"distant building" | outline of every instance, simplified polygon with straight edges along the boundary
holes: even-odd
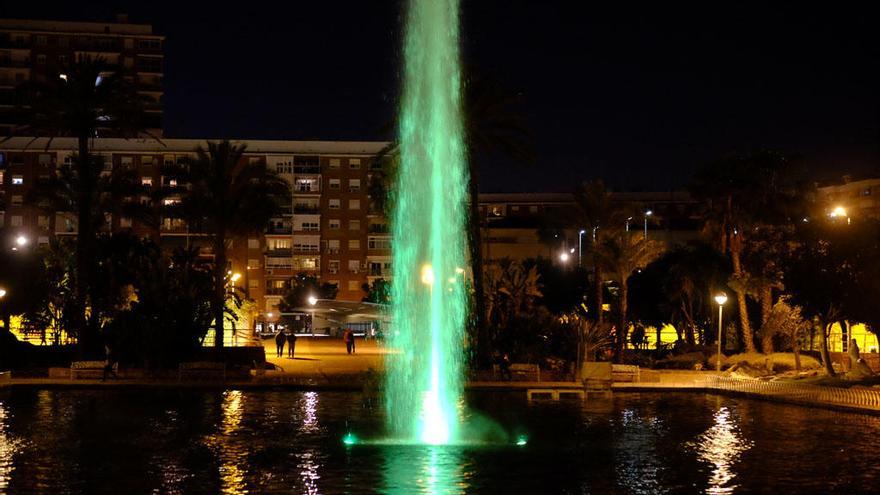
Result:
[[[839,182],[827,184],[820,184],[817,188],[817,197],[819,205],[824,209],[824,213],[837,215],[842,213],[849,217],[858,218],[880,218],[880,178],[854,179],[850,176],[844,176]]]
[[[554,232],[546,227],[561,219],[569,221],[578,207],[573,193],[493,193],[479,195],[480,215],[482,223],[483,258],[488,261],[498,260],[504,258],[521,259],[542,257],[557,260],[564,251],[568,251],[570,263],[577,263],[578,252],[589,240],[583,237],[592,234],[586,231],[581,237],[577,228]],[[612,202],[632,205],[643,212],[641,216],[633,218],[622,227],[635,231],[643,231],[646,224],[649,238],[661,240],[671,244],[683,243],[696,238],[702,226],[699,213],[699,203],[686,192],[627,192],[611,193]]]
[[[154,133],[161,133],[164,102],[163,80],[164,68],[163,54],[164,36],[154,34],[151,25],[129,23],[126,15],[119,15],[116,22],[81,22],[15,19],[0,19],[0,135],[8,135],[10,128],[19,123],[15,114],[14,86],[29,80],[40,81],[60,73],[80,56],[101,57],[111,64],[116,64],[130,71],[135,80],[138,92],[148,101],[145,108],[147,126]]]
[[[339,300],[359,302],[366,295],[362,285],[377,278],[390,278],[390,235],[383,215],[371,211],[367,189],[373,157],[387,144],[382,142],[263,141],[242,141],[248,146],[243,160],[267,164],[269,169],[276,171],[290,184],[293,199],[287,211],[272,220],[264,233],[248,238],[233,239],[228,268],[241,276],[238,283],[258,305],[260,313],[256,320],[277,314],[277,305],[290,286],[290,278],[299,273],[313,274],[323,281],[337,284]],[[47,244],[52,237],[76,236],[77,230],[76,216],[42,211],[25,203],[27,193],[37,181],[53,174],[60,164],[69,163],[77,147],[74,138],[55,138],[48,147],[45,138],[30,144],[31,138],[17,137],[0,144],[0,235],[13,236],[24,234],[39,244]],[[132,168],[140,174],[142,184],[158,190],[168,179],[161,174],[163,164],[173,164],[194,153],[203,140],[167,139],[161,141],[105,138],[93,140],[93,152],[103,157],[107,174],[115,167]],[[187,245],[201,246],[204,257],[213,256],[202,235],[189,229],[185,221],[162,217],[158,228],[141,225],[129,218],[109,218],[112,231],[129,231],[154,238],[166,249]],[[140,201],[152,202],[148,196]]]

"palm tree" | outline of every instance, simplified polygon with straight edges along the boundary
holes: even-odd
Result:
[[[133,84],[120,67],[114,66],[99,57],[81,56],[61,73],[42,82],[30,81],[20,87],[20,101],[29,105],[22,113],[28,118],[26,123],[13,128],[12,135],[48,137],[47,148],[54,137],[69,136],[77,138],[78,153],[75,159],[75,172],[79,179],[75,190],[78,231],[76,248],[75,307],[72,316],[80,343],[80,352],[92,355],[100,350],[97,328],[85,318],[86,300],[94,274],[94,204],[96,200],[96,186],[101,164],[92,159],[89,141],[99,135],[130,137],[144,134],[142,102]]]
[[[626,339],[628,326],[627,313],[628,279],[633,273],[649,264],[662,254],[662,243],[653,240],[649,240],[640,235],[627,232],[615,232],[602,237],[596,247],[596,251],[598,266],[619,286],[618,317],[618,326],[616,336],[615,356],[618,361],[621,359]]]
[[[172,216],[178,216],[187,220],[193,230],[205,233],[208,237],[214,252],[213,278],[214,293],[211,305],[216,329],[215,347],[223,347],[223,325],[225,312],[227,263],[226,251],[233,237],[262,232],[271,218],[290,208],[290,188],[286,181],[266,167],[265,163],[250,164],[243,161],[245,145],[236,145],[225,140],[218,142],[208,142],[206,148],[198,146],[195,159],[186,160],[182,166],[169,168],[167,175],[178,178],[177,190],[181,195],[181,202],[168,213]]]

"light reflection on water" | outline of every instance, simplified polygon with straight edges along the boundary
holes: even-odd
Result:
[[[383,493],[403,495],[407,494],[444,495],[467,493],[469,484],[463,475],[465,464],[463,457],[463,448],[455,446],[411,445],[402,445],[393,447],[389,446],[382,449],[385,459]]]
[[[732,493],[737,487],[733,482],[736,475],[735,465],[743,453],[752,447],[753,442],[742,437],[738,423],[728,407],[721,407],[714,413],[714,424],[705,432],[699,436],[695,442],[690,443],[689,447],[696,451],[699,459],[709,464],[712,468],[711,474],[706,492],[714,494]]]
[[[8,434],[6,425],[8,412],[3,402],[0,400],[0,491],[5,491],[8,485],[15,467],[12,460],[16,450],[18,442]]]
[[[220,432],[209,436],[205,439],[205,443],[214,450],[220,463],[219,470],[220,486],[222,493],[232,495],[247,493],[245,480],[248,470],[248,458],[249,450],[247,438],[239,438],[238,435],[244,412],[244,393],[238,389],[224,392],[221,406]]]

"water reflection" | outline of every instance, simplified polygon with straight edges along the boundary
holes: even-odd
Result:
[[[624,408],[619,414],[614,426],[616,448],[614,450],[615,456],[614,468],[618,482],[630,493],[657,493],[662,491],[661,480],[667,467],[661,457],[656,451],[658,440],[664,436],[665,425],[660,418],[649,411],[633,408]]]
[[[7,419],[8,413],[4,403],[0,400],[0,491],[5,493],[15,467],[12,461],[16,448],[15,442],[7,432]]]
[[[224,392],[220,408],[221,415],[219,427],[219,432],[206,438],[206,444],[214,450],[219,461],[219,477],[222,493],[233,495],[247,493],[246,481],[249,451],[247,441],[237,437],[240,429],[244,413],[244,396],[241,390],[231,390]]]
[[[301,400],[303,422],[300,431],[303,433],[314,433],[318,428],[317,409],[319,400],[319,396],[317,392],[311,391],[313,392],[304,392],[302,402]]]
[[[384,475],[385,479],[385,493],[394,494],[420,494],[439,495],[467,493],[469,484],[463,473],[465,469],[464,452],[461,447],[449,446],[386,446],[383,450],[385,457]]]
[[[738,486],[732,483],[737,474],[733,469],[734,464],[740,459],[741,454],[751,448],[752,442],[743,438],[740,432],[738,424],[728,407],[720,407],[714,415],[714,424],[705,432],[698,437],[697,441],[688,445],[697,452],[699,459],[711,465],[712,469],[706,493],[718,494],[725,493],[732,493]]]

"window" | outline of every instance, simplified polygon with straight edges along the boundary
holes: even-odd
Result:
[[[39,228],[45,230],[49,228],[49,218],[50,217],[41,215],[37,217],[37,223]]]
[[[351,158],[353,159],[349,159],[349,168],[352,170],[359,170],[361,167],[361,160],[358,158]]]
[[[38,245],[48,245],[49,243],[49,237],[47,236],[39,236],[37,242]]]
[[[291,239],[267,239],[267,248],[270,250],[289,250],[291,247]]]
[[[359,231],[360,229],[360,220],[350,220],[349,223],[349,230],[355,231]]]
[[[21,175],[13,175],[12,178],[12,185],[23,185],[23,176]]]
[[[341,186],[340,185],[340,179],[329,179],[329,189],[332,190],[339,190]]]
[[[23,203],[23,196],[21,195],[12,195],[11,202],[12,206],[21,206]]]
[[[512,206],[511,209],[514,212],[519,212],[520,208],[519,206]]]
[[[314,178],[297,178],[295,181],[295,190],[299,192],[316,192],[319,190],[318,183],[318,179]]]
[[[248,248],[251,249],[260,249],[260,240],[256,238],[249,238],[248,241]]]
[[[126,38],[125,40],[124,38],[124,48],[127,49],[132,49],[134,46],[134,40],[130,38]]]
[[[338,240],[328,240],[327,248],[327,252],[330,254],[335,254],[339,253],[340,249],[340,241]]]
[[[330,199],[329,202],[329,209],[340,209],[341,203],[340,199]]]
[[[368,237],[368,249],[391,249],[391,241],[390,237]]]
[[[64,48],[69,46],[69,39],[65,37],[59,37],[57,40],[58,46]]]
[[[352,273],[358,273],[360,268],[360,261],[358,260],[349,260],[348,263],[348,271]]]
[[[133,157],[131,156],[125,156],[121,157],[120,162],[123,166],[132,166],[133,164]]]
[[[353,280],[352,281],[348,281],[348,290],[351,291],[360,291],[361,289],[361,284],[359,281]]]
[[[358,179],[350,179],[348,182],[348,186],[349,192],[359,192],[360,190],[360,180]]]
[[[156,39],[138,39],[138,48],[141,49],[155,50],[161,48],[160,40]],[[125,40],[128,42],[129,40]]]
[[[43,154],[39,154],[38,159],[38,161],[39,165],[44,166],[48,166],[52,165],[53,161],[53,154],[44,153]]]
[[[293,172],[293,161],[280,161],[275,163],[275,167],[276,173],[283,174],[289,174]]]
[[[37,35],[36,38],[36,44],[39,46],[43,46],[47,45],[47,36],[43,35]]]
[[[293,245],[294,251],[303,252],[319,252],[319,247],[316,240],[304,240],[302,241],[295,241]]]
[[[538,213],[538,206],[530,206],[529,208],[529,212],[535,214],[533,213]]]
[[[47,58],[45,54],[38,54],[36,58],[36,63],[39,65],[45,65],[47,60]]]
[[[251,289],[258,289],[260,286],[259,280],[254,278],[249,278],[248,283],[248,288]]]
[[[339,272],[340,266],[340,261],[338,260],[330,260],[328,264],[328,272],[331,274],[336,274]]]
[[[67,55],[59,55],[58,57],[58,61],[59,65],[63,66],[67,65],[68,61],[68,59]]]
[[[248,157],[248,164],[252,165],[256,165],[262,163],[263,159],[262,157],[256,156],[250,156],[252,157]]]
[[[10,226],[14,227],[18,227],[22,226],[23,217],[20,215],[12,215],[10,221]]]
[[[120,220],[120,227],[123,228],[130,228],[132,225],[132,219],[127,217],[121,217]]]
[[[150,155],[145,155],[141,157],[141,164],[145,166],[152,166],[154,163],[154,157]]]
[[[351,250],[358,250],[360,249],[360,245],[359,240],[349,240],[348,243],[348,249]]]
[[[330,230],[339,230],[341,227],[341,223],[339,219],[332,219],[328,220],[328,225]]]
[[[142,186],[152,186],[152,177],[147,177],[145,176],[141,178],[141,182]]]
[[[352,210],[359,210],[360,208],[360,201],[358,200],[349,200],[349,209]]]
[[[259,259],[248,259],[248,263],[247,268],[251,269],[255,269],[260,268],[261,264]]]
[[[333,158],[329,159],[329,168],[332,169],[339,169],[340,167],[340,159],[338,158]]]
[[[318,231],[320,230],[319,223],[317,222],[303,222],[302,225],[302,230],[305,231]]]

